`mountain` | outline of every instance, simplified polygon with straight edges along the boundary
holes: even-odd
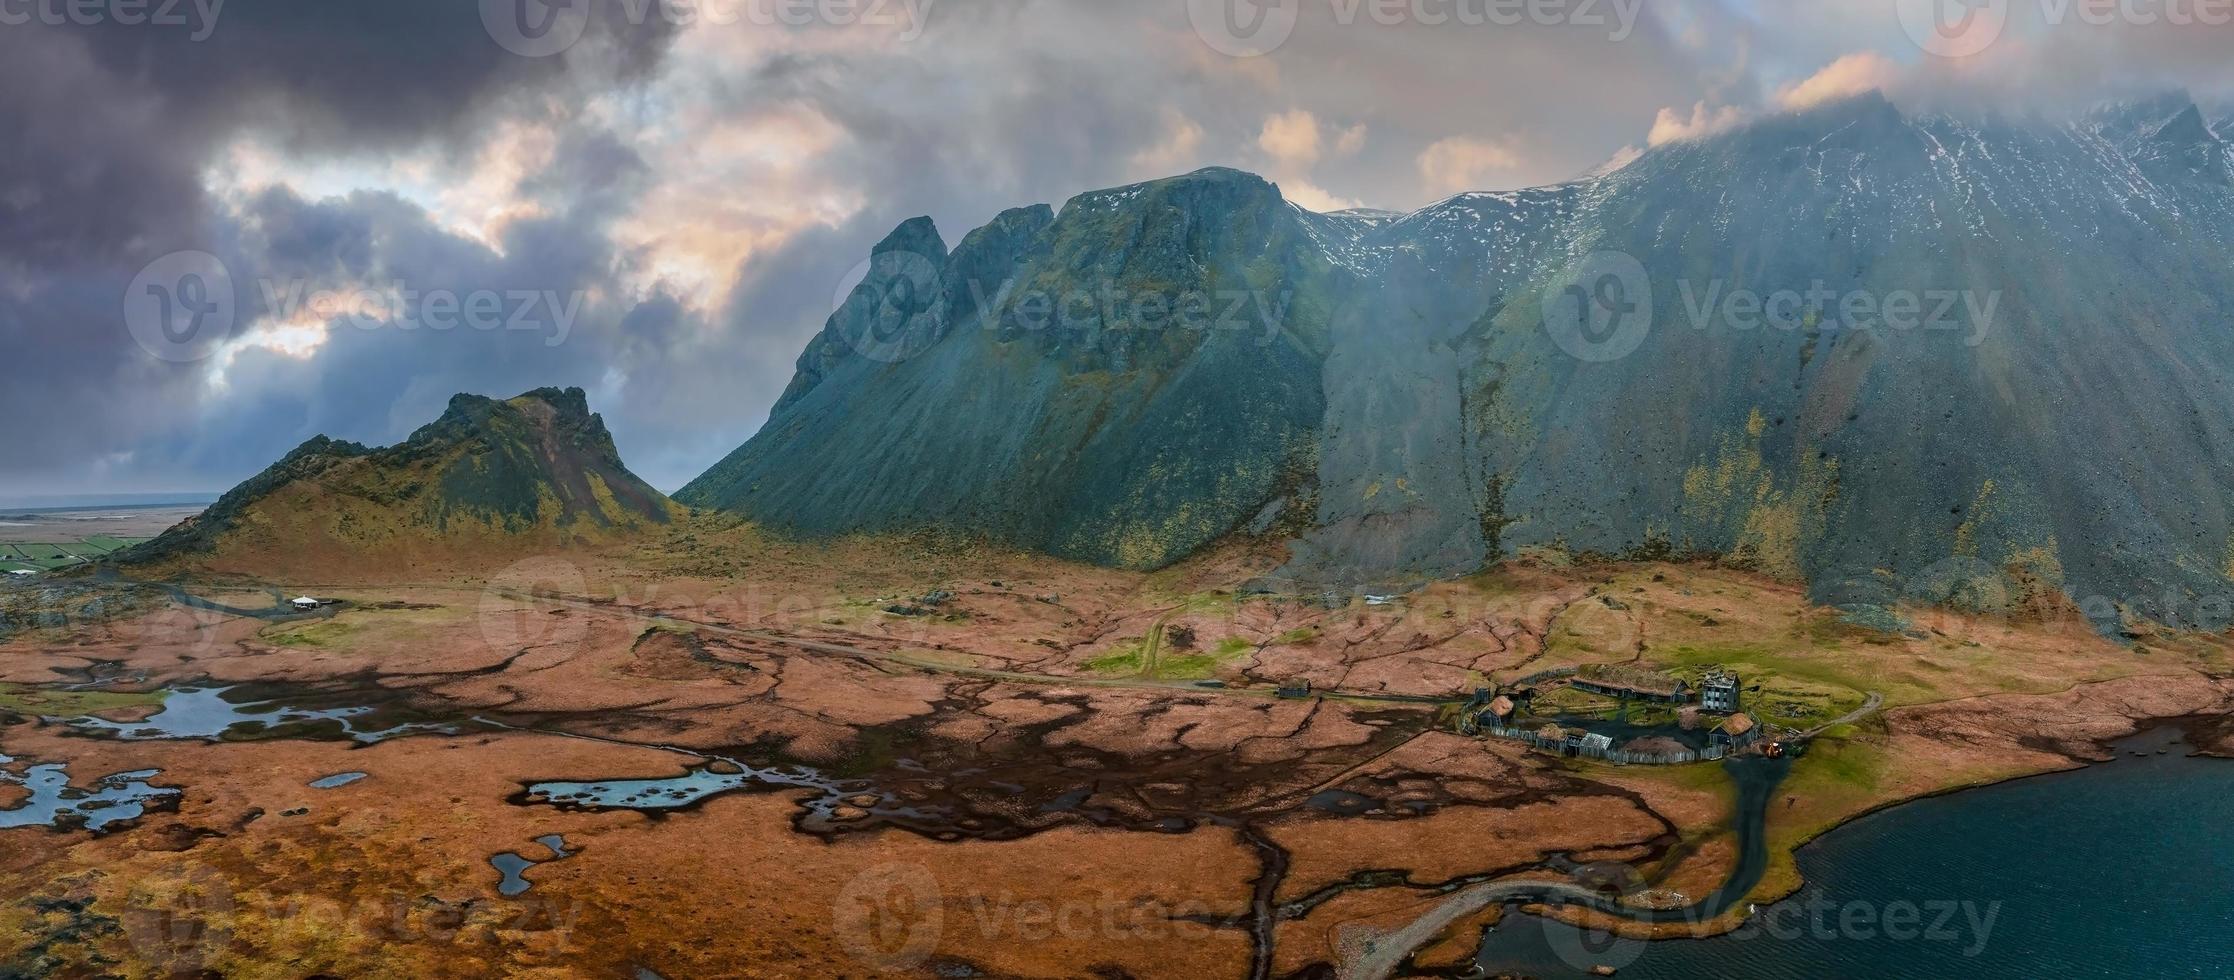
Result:
[[[2066,596],[2099,622],[2225,616],[2234,538],[2234,147],[2184,96],[2119,106],[2067,123],[1906,115],[1875,94],[1649,150],[1629,165],[1557,187],[1460,195],[1411,213],[1309,213],[1254,176],[1220,168],[1007,212],[948,250],[927,218],[906,222],[874,250],[869,273],[812,343],[764,429],[676,496],[804,535],[939,525],[1092,562],[1156,568],[1234,533],[1279,537],[1291,549],[1284,575],[1312,583],[1371,585],[1466,573],[1533,548],[1577,554],[1709,556],[1808,584],[1820,600],[1863,607],[1905,598],[2016,602]]]
[[[302,444],[269,468],[229,491],[203,513],[116,557],[127,564],[212,555],[290,555],[424,550],[489,544],[493,539],[554,542],[670,521],[678,510],[672,502],[626,469],[600,416],[590,412],[581,388],[543,388],[503,401],[466,393],[453,397],[444,414],[397,445],[376,449],[319,436]]]

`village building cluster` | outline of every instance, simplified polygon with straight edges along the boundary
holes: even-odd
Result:
[[[1460,712],[1457,726],[1462,733],[1521,739],[1548,750],[1621,762],[1687,762],[1753,751],[1781,756],[1785,745],[1743,709],[1743,681],[1737,672],[1719,667],[1708,671],[1696,684],[1660,671],[1625,665],[1591,665],[1541,673],[1500,688],[1480,687]],[[1540,698],[1558,688],[1566,688],[1630,705],[1676,709],[1684,732],[1712,722],[1703,746],[1692,747],[1662,736],[1632,737],[1626,745],[1617,745],[1615,735],[1593,730],[1590,722],[1551,720],[1552,710],[1539,715],[1531,710]]]

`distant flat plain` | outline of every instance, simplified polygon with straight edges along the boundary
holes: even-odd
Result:
[[[201,502],[151,505],[89,507],[81,509],[12,509],[0,506],[0,571],[22,568],[50,569],[97,558],[119,548],[144,541],[206,508]]]

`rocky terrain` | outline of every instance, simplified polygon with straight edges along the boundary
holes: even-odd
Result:
[[[120,564],[137,567],[186,564],[271,575],[279,569],[328,569],[341,560],[390,561],[417,551],[504,555],[527,543],[546,548],[577,538],[664,524],[677,515],[675,504],[626,469],[601,418],[589,411],[583,390],[543,388],[504,401],[460,393],[442,416],[397,445],[377,449],[318,436],[221,497],[213,506],[146,543],[112,556]]]
[[[925,218],[905,223],[877,247],[867,276],[800,359],[797,375],[763,431],[677,496],[806,535],[943,527],[1098,564],[1158,568],[1232,535],[1256,535],[1294,549],[1281,575],[1317,584],[1391,586],[1465,573],[1536,548],[1612,556],[1714,555],[1811,588],[1819,600],[1858,608],[1914,599],[2000,606],[2060,594],[2112,632],[2137,619],[2210,625],[2228,589],[2234,337],[2223,328],[2234,296],[2234,147],[2183,97],[2108,108],[2077,122],[1908,116],[1874,94],[1651,150],[1625,167],[1555,187],[1458,196],[1409,214],[1306,212],[1250,174],[1214,169],[1008,212],[949,247]]]
[[[1550,888],[1629,901],[1690,902],[1717,889],[1738,861],[1728,792],[1719,766],[1609,767],[1452,732],[1448,715],[1475,686],[1587,662],[1707,661],[1884,695],[1885,710],[1825,733],[1791,769],[1765,822],[1772,862],[1750,897],[1763,902],[1797,887],[1791,847],[1887,802],[2102,757],[2100,743],[2151,721],[2227,711],[2228,646],[2210,637],[2164,633],[2122,648],[2075,617],[2039,622],[1903,607],[1904,632],[1857,628],[1792,585],[1750,572],[1687,564],[1518,562],[1390,600],[1245,592],[1283,559],[1276,551],[1218,551],[1149,575],[914,539],[854,538],[803,546],[709,514],[629,538],[523,557],[491,572],[412,583],[334,573],[319,590],[341,604],[311,615],[249,616],[271,593],[190,583],[191,607],[153,601],[20,634],[1,646],[0,820],[19,818],[33,767],[62,766],[73,790],[91,794],[134,774],[154,799],[0,831],[0,973],[70,976],[304,971],[353,976],[614,975],[894,975],[1371,976],[1398,960],[1437,970],[1462,961],[1501,909],[1478,896]],[[1732,918],[1609,926],[1658,936],[1721,931]],[[514,892],[497,858],[528,861]],[[1312,697],[1276,693],[1307,678]]]

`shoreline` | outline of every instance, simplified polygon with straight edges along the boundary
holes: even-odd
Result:
[[[2135,719],[2132,728],[2123,734],[2088,740],[2106,756],[2094,760],[2057,751],[2072,764],[1962,783],[1877,803],[1812,832],[1788,849],[1796,867],[1801,854],[1835,832],[1852,828],[1864,820],[1919,803],[1988,788],[2067,775],[2117,761],[2116,744],[2169,728],[2179,730],[2191,756],[2234,763],[2234,750],[2211,750],[2194,737],[2198,728],[2213,724],[2234,724],[2234,715],[2191,713]],[[1804,875],[1789,886],[1772,891],[1756,891],[1740,897],[1721,914],[1694,922],[1650,922],[1586,905],[1518,904],[1521,913],[1583,929],[1606,931],[1625,938],[1656,942],[1714,939],[1738,930],[1751,916],[1740,913],[1739,904],[1766,908],[1788,900],[1804,891],[1808,883]]]

